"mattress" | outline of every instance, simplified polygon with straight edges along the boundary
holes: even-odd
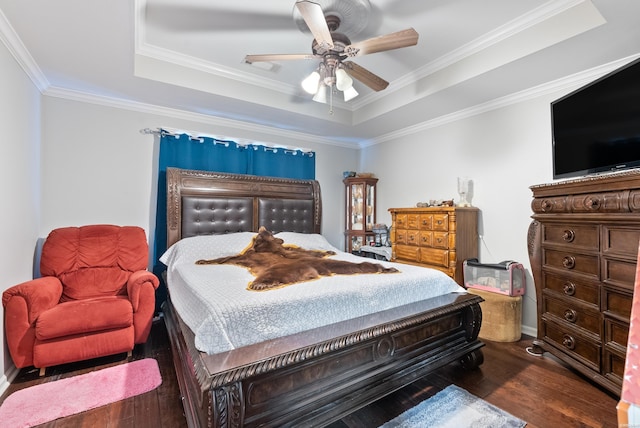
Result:
[[[246,268],[230,265],[196,265],[195,260],[211,259],[238,254],[251,244],[255,233],[242,232],[224,235],[197,236],[183,239],[170,247],[160,259],[167,267],[168,290],[174,308],[194,334],[196,348],[205,353],[214,354],[311,329],[449,293],[466,291],[443,272],[423,267],[380,261],[375,262],[388,267],[396,267],[400,273],[377,274],[336,275],[266,291],[248,291],[247,286],[254,278]],[[337,250],[321,235],[284,232],[276,235],[289,244],[312,250],[329,250],[335,252],[334,258],[359,263],[368,260]]]

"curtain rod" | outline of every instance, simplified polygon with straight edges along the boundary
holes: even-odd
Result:
[[[313,150],[302,148],[296,148],[280,145],[273,145],[257,142],[252,142],[240,143],[231,139],[226,138],[222,139],[217,137],[196,132],[164,128],[158,128],[154,129],[148,128],[144,128],[139,131],[143,135],[166,136],[172,136],[177,138],[181,135],[188,135],[191,140],[196,141],[204,142],[204,138],[211,138],[215,144],[224,144],[228,146],[230,142],[242,147],[253,146],[257,151],[257,146],[264,147],[265,150],[270,150],[275,152],[279,149],[283,149],[287,153],[296,153],[299,151],[306,155],[313,156],[316,154]]]

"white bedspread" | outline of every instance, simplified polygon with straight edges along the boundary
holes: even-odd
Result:
[[[213,354],[341,321],[450,292],[466,291],[445,274],[439,271],[415,266],[365,259],[337,250],[320,235],[304,235],[292,233],[277,234],[288,243],[311,249],[332,250],[338,253],[335,258],[359,263],[365,261],[396,267],[401,273],[381,274],[338,275],[261,292],[247,290],[248,283],[254,278],[244,267],[226,265],[195,265],[197,259],[210,259],[237,254],[250,245],[254,234],[246,232],[226,235],[202,236],[184,239],[172,246],[160,259],[167,267],[168,287],[172,302],[179,315],[195,334],[195,345],[200,351]]]

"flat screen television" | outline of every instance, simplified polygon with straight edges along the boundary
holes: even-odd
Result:
[[[553,179],[583,176],[640,167],[640,58],[551,103],[553,143]]]

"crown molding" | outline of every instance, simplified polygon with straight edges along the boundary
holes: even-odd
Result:
[[[375,92],[356,100],[352,105],[355,110],[372,103],[413,84],[417,81],[426,78],[459,62],[480,53],[488,48],[551,18],[589,0],[552,0],[539,7],[483,35],[468,43],[393,81],[383,93]]]
[[[361,144],[361,148],[367,147],[421,132],[425,130],[437,127],[501,108],[561,91],[569,91],[586,84],[640,57],[640,53],[624,58],[546,83],[480,104],[426,121],[401,130],[389,133],[367,141]]]
[[[42,92],[49,86],[49,82],[13,28],[2,11],[0,9],[0,40],[2,41],[14,58],[32,81],[38,90]]]
[[[229,127],[244,131],[257,132],[274,137],[276,141],[280,138],[289,138],[319,144],[336,146],[354,149],[353,145],[349,145],[332,139],[328,139],[305,133],[225,118],[199,113],[117,98],[94,94],[57,87],[50,87],[42,93],[46,96],[87,103],[103,106],[178,119],[218,126]],[[268,145],[273,143],[254,141]],[[228,139],[237,139],[233,136],[227,136]]]
[[[546,83],[449,114],[445,115],[393,132],[374,138],[360,141],[357,145],[360,149],[400,138],[487,112],[561,91],[569,91],[594,80],[640,57],[640,53]],[[335,140],[323,138],[314,135],[230,119],[149,104],[98,95],[56,87],[50,87],[44,91],[42,95],[116,108],[203,123],[218,126],[224,126],[252,132],[258,132],[276,137],[284,137],[302,140],[310,142],[354,149],[353,145],[345,144]],[[228,138],[233,139],[233,135]]]

